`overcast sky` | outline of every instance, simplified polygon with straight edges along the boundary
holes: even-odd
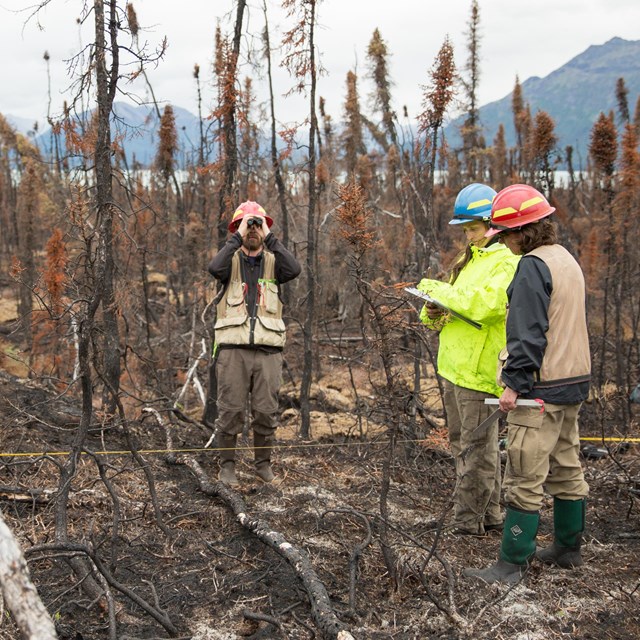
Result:
[[[326,99],[328,111],[335,117],[341,117],[347,71],[354,70],[358,73],[361,102],[366,109],[370,86],[365,78],[367,45],[376,26],[390,50],[390,74],[394,83],[392,95],[398,113],[406,105],[412,118],[421,111],[423,87],[446,35],[452,40],[457,66],[463,67],[467,58],[466,43],[471,0],[320,0],[318,6],[317,47],[327,74],[319,80],[318,94]],[[640,0],[480,0],[481,24],[481,76],[478,99],[481,105],[505,97],[512,89],[517,75],[522,82],[532,76],[544,77],[592,45],[602,44],[616,36],[631,40],[640,40]],[[66,90],[73,81],[68,61],[93,39],[92,17],[81,27],[77,23],[85,3],[81,0],[51,0],[35,19],[26,20],[33,10],[19,11],[35,4],[21,0],[0,0],[0,113],[43,123],[48,109],[47,67],[42,55],[47,51],[50,58],[52,116],[60,113]],[[229,11],[236,5],[230,0],[133,0],[140,24],[145,30],[141,37],[154,49],[166,36],[169,48],[157,67],[148,72],[157,99],[197,112],[196,90],[193,78],[194,63],[200,64],[205,106],[212,104],[211,69],[215,28],[218,21],[228,34],[231,30]],[[280,121],[290,122],[305,117],[305,106],[296,100],[282,98],[293,82],[283,73],[278,74],[275,90]],[[279,43],[278,33],[287,23],[275,0],[268,0],[272,45]],[[247,31],[258,35],[263,25],[262,0],[251,0]],[[142,84],[134,86],[141,98],[147,97]]]

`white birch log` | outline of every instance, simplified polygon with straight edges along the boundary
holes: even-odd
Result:
[[[15,622],[25,640],[57,640],[57,635],[54,624],[37,591],[30,579],[28,567],[21,550],[13,534],[6,524],[0,512],[0,585],[5,602],[12,614]]]

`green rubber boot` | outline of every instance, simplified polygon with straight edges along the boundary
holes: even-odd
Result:
[[[554,542],[549,547],[536,550],[536,557],[544,563],[555,565],[567,569],[577,567],[583,564],[581,553],[582,534],[585,528],[586,508],[586,498],[573,501],[554,498]]]
[[[484,569],[463,569],[463,576],[479,578],[489,583],[517,584],[523,577],[535,552],[535,540],[537,533],[539,521],[539,513],[535,511],[524,511],[511,506],[507,506],[503,535],[499,559],[494,565]]]

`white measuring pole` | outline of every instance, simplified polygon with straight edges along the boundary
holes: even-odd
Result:
[[[545,403],[530,399],[518,399],[516,403],[517,406],[530,407],[543,407]],[[489,399],[485,399],[484,404],[489,405],[499,405],[499,398],[490,398]]]

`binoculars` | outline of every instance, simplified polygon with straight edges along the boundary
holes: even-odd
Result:
[[[250,227],[249,228],[253,226],[261,227],[263,222],[261,218],[252,217],[247,220],[247,227]]]

